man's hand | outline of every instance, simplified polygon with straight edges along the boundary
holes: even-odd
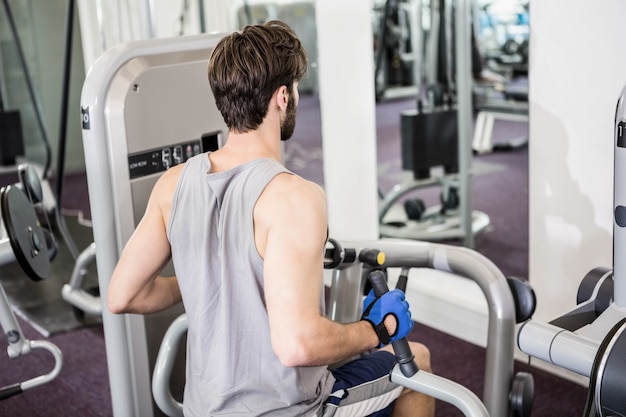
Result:
[[[413,327],[413,323],[408,303],[405,298],[405,294],[401,290],[395,289],[384,294],[380,297],[375,296],[372,289],[364,301],[363,312],[361,320],[365,320],[371,324],[379,338],[380,343],[379,347],[383,346],[405,337]]]

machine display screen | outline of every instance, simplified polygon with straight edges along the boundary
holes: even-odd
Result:
[[[128,159],[129,175],[131,180],[158,173],[163,172],[174,166],[185,162],[191,157],[204,152],[216,150],[218,147],[220,132],[202,135],[201,139],[177,144],[159,149],[155,149],[138,154],[130,155]]]

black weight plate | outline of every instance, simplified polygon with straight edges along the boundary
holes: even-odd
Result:
[[[15,187],[7,186],[0,191],[0,198],[2,219],[5,225],[13,252],[17,261],[28,277],[35,281],[39,281],[48,277],[50,265],[44,233],[40,226],[34,209],[23,192]]]

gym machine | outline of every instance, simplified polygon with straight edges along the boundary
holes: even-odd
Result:
[[[45,214],[54,213],[57,228],[74,258],[76,253],[75,245],[67,229],[60,207],[61,188],[62,180],[56,181],[57,194],[53,194],[48,181],[51,159],[51,153],[50,141],[40,100],[36,93],[34,83],[31,77],[25,54],[11,7],[8,0],[2,0],[2,4],[13,40],[14,45],[28,95],[32,104],[36,123],[39,129],[45,152],[45,161],[42,167],[29,161],[29,170],[36,168],[41,179],[39,185],[44,197],[40,203]],[[61,178],[64,155],[66,128],[67,105],[69,86],[69,72],[71,53],[71,45],[73,24],[74,0],[69,0],[67,10],[65,57],[63,76],[63,94],[61,106],[62,110],[60,121],[60,133],[59,142],[62,143],[57,162],[57,178]],[[7,140],[2,142],[7,149],[1,150],[9,156],[15,152],[23,152],[22,136],[18,113],[11,112],[10,126],[12,131],[7,132]],[[2,108],[2,97],[0,97],[0,116],[4,116]],[[1,120],[5,117],[0,117],[0,127],[2,124]]]
[[[200,152],[216,149],[222,142],[226,129],[221,116],[215,106],[206,77],[206,65],[212,49],[219,39],[218,35],[200,35],[167,39],[131,42],[111,48],[96,61],[87,75],[81,97],[81,110],[86,169],[89,191],[100,294],[104,306],[110,278],[123,248],[142,216],[153,185],[166,169]],[[493,416],[506,416],[513,363],[513,332],[515,321],[514,302],[505,280],[492,264],[473,252],[464,252],[463,248],[450,248],[411,241],[400,243],[390,241],[380,245],[379,251],[389,252],[387,266],[407,259],[411,267],[429,263],[440,269],[481,280],[495,311],[490,321],[490,332],[497,340],[489,341],[485,406]],[[150,315],[115,315],[103,308],[102,316],[114,416],[131,415],[151,416],[162,414],[153,401],[153,371],[158,373],[157,354],[166,330],[183,312],[181,304],[164,312]],[[180,355],[170,363],[172,377],[165,389],[179,397],[184,385],[184,356]],[[348,293],[346,305],[339,293],[331,297],[345,309],[353,299],[355,304],[360,297],[358,288]],[[362,264],[358,262],[346,269],[342,259],[341,274],[356,274]],[[461,389],[441,392],[439,396],[465,397]],[[349,317],[344,313],[335,312],[334,317],[338,319]],[[172,273],[170,264],[163,273]],[[356,244],[355,251],[359,252],[363,249]],[[469,415],[486,415],[478,412]]]
[[[581,281],[577,295],[577,306],[572,310],[548,323],[528,321],[518,330],[518,346],[524,353],[589,378],[589,389],[584,416],[626,416],[626,409],[624,377],[626,373],[626,279],[626,258],[624,254],[626,247],[626,184],[624,180],[626,173],[626,96],[625,85],[618,100],[614,124],[614,212],[613,235],[613,268],[598,267],[591,270]]]
[[[152,188],[163,171],[199,153],[216,149],[226,130],[222,117],[215,106],[207,79],[206,66],[211,52],[219,37],[215,35],[199,35],[167,39],[140,41],[115,46],[103,54],[93,65],[87,75],[81,95],[81,116],[87,178],[95,244],[85,250],[83,262],[77,262],[77,269],[91,262],[94,250],[102,305],[106,305],[106,297],[109,281],[123,247],[143,215]],[[114,416],[152,416],[161,414],[153,405],[150,381],[158,348],[164,333],[171,321],[183,312],[181,304],[166,311],[151,315],[113,315],[105,308],[101,309]],[[175,387],[184,377],[184,367],[180,367],[172,382]],[[83,298],[85,311],[93,300],[80,291],[75,294]],[[81,287],[73,282],[63,290],[65,298],[72,289]],[[170,264],[163,273],[173,273]]]
[[[423,33],[421,29],[422,10],[422,0],[385,0],[373,2],[373,23],[375,67],[374,71],[375,91],[377,100],[401,96],[407,92],[413,95],[422,77]]]
[[[484,397],[482,401],[466,388],[442,377],[418,371],[411,359],[406,347],[394,345],[399,364],[390,372],[392,381],[454,405],[467,416],[529,416],[532,405],[534,386],[532,377],[525,373],[513,374],[514,325],[529,318],[534,310],[534,297],[529,287],[510,283],[493,263],[475,251],[463,247],[396,239],[384,239],[376,241],[342,242],[330,239],[325,255],[325,269],[331,270],[331,283],[327,315],[330,319],[341,322],[357,321],[361,314],[362,298],[368,278],[371,283],[374,274],[384,275],[382,271],[391,268],[402,268],[397,287],[405,289],[410,268],[429,268],[448,272],[474,280],[482,290],[489,306],[489,326],[486,359]],[[175,320],[166,333],[156,362],[152,385],[156,403],[168,416],[182,416],[182,404],[175,399],[167,385],[174,365],[175,354],[179,349],[187,329],[187,320],[184,314]]]
[[[379,229],[381,237],[423,240],[437,242],[460,239],[466,247],[474,247],[474,237],[486,230],[490,223],[489,215],[473,209],[471,200],[472,154],[469,135],[472,129],[471,73],[470,20],[470,6],[468,1],[430,0],[430,25],[427,38],[423,48],[424,70],[419,72],[416,108],[404,111],[401,115],[402,157],[402,169],[413,173],[413,178],[398,184],[388,193],[379,192],[381,199],[379,207]],[[422,199],[413,196],[419,188],[441,186],[440,200],[442,204],[427,207]],[[393,208],[402,202],[404,210],[401,216],[393,216]],[[431,168],[443,167],[442,175],[433,175]]]
[[[28,277],[34,281],[41,281],[49,276],[50,261],[56,253],[54,240],[47,230],[42,229],[33,206],[42,202],[42,188],[35,170],[30,166],[22,164],[18,168],[21,184],[3,187],[0,191],[0,207],[2,224],[0,226],[0,265],[16,261]],[[3,287],[0,284],[0,324],[8,343],[7,352],[10,359],[17,359],[37,349],[47,350],[54,358],[54,368],[47,373],[24,381],[0,388],[0,400],[4,400],[15,395],[50,382],[59,375],[63,362],[63,355],[59,348],[51,342],[43,340],[30,340],[25,337],[13,312]]]

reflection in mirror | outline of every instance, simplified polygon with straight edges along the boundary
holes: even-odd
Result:
[[[476,3],[474,23],[475,29],[475,52],[480,58],[480,66],[474,70],[476,82],[475,92],[476,100],[475,104],[478,109],[487,108],[524,115],[528,115],[528,74],[529,32],[529,0],[481,0]]]
[[[379,192],[385,213],[381,213],[381,233],[396,236],[413,235],[425,240],[439,240],[431,233],[416,235],[413,231],[424,232],[429,226],[425,220],[440,224],[454,220],[457,197],[454,173],[456,149],[443,139],[441,126],[428,135],[421,129],[422,119],[434,119],[450,116],[443,126],[453,125],[456,111],[456,68],[455,43],[454,26],[455,15],[454,2],[447,0],[372,0],[376,74]],[[473,113],[475,117],[472,145],[472,206],[475,220],[477,211],[489,215],[489,227],[482,223],[476,225],[483,228],[475,247],[497,263],[508,273],[526,278],[528,269],[527,192],[528,93],[528,76],[529,2],[522,0],[475,1],[472,11],[472,39],[467,42],[471,52]],[[438,166],[419,173],[412,164],[419,157],[432,161],[439,158]],[[512,194],[511,207],[504,203],[501,196]],[[400,187],[416,190],[395,197]],[[386,207],[392,197],[398,200],[391,208]],[[450,217],[442,216],[442,211],[449,213]]]

